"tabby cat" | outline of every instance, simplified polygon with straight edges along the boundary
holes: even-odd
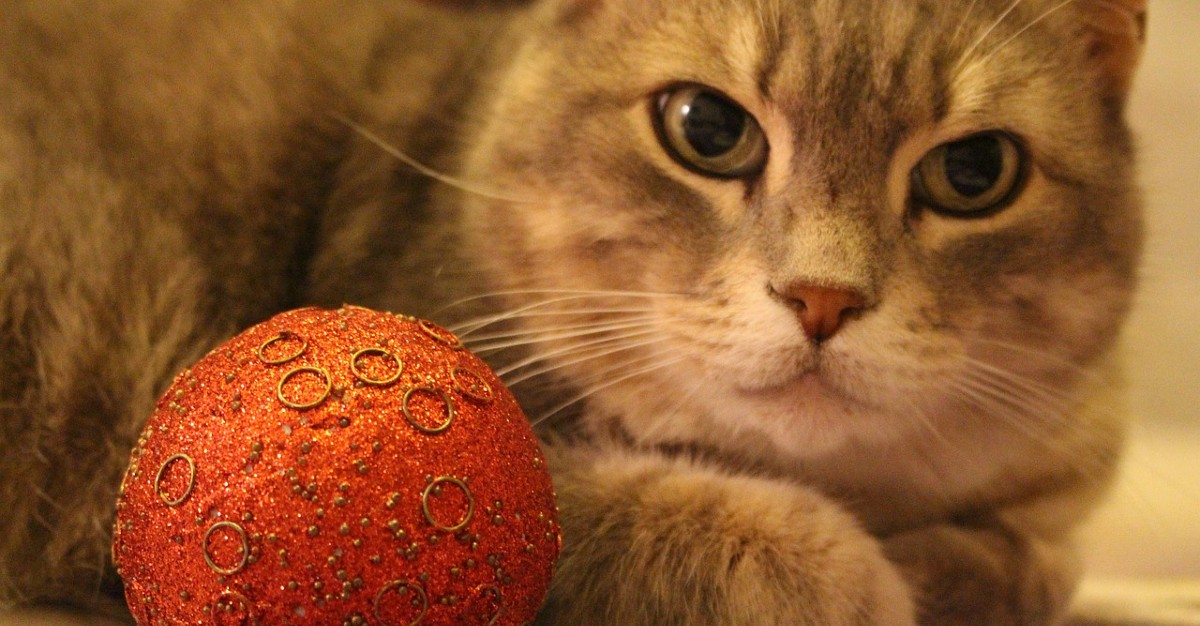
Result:
[[[1110,480],[1124,431],[1114,344],[1135,283],[1142,224],[1124,106],[1143,39],[1145,0],[541,0],[529,2],[81,0],[0,4],[0,602],[96,605],[120,592],[108,556],[115,491],[141,424],[170,377],[225,337],[284,308],[346,302],[429,317],[453,328],[503,373],[544,435],[560,500],[566,545],[540,622],[567,625],[861,625],[1054,624],[1063,618],[1079,569],[1071,534]]]

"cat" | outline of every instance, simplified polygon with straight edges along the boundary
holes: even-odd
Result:
[[[424,316],[450,326],[504,375],[544,437],[561,509],[565,547],[538,623],[641,625],[1055,624],[1063,618],[1080,569],[1071,534],[1107,487],[1122,445],[1122,411],[1114,344],[1135,287],[1142,231],[1132,143],[1123,110],[1144,38],[1145,0],[540,0],[533,2],[200,2],[181,0],[37,3],[5,0],[0,15],[0,392],[0,603],[97,605],[120,592],[108,555],[115,492],[142,423],[171,376],[236,331],[289,307],[350,303]]]

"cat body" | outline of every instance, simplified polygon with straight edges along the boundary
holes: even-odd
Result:
[[[1144,2],[1129,0],[923,2],[846,0],[546,0],[525,6],[453,7],[390,2],[169,2],[4,3],[0,44],[0,212],[0,508],[0,602],[89,602],[116,589],[107,555],[114,494],[142,422],[170,378],[225,337],[284,308],[349,303],[430,317],[451,327],[502,372],[547,440],[566,538],[543,624],[1053,624],[1062,617],[1079,571],[1070,536],[1110,480],[1123,433],[1114,340],[1130,301],[1140,249],[1140,217],[1123,102],[1140,47]]]

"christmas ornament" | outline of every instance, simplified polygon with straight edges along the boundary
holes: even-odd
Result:
[[[514,625],[532,621],[542,601],[561,542],[550,478],[533,432],[509,391],[452,333],[429,322],[346,306],[336,311],[305,309],[284,313],[239,335],[178,376],[145,426],[120,491],[113,549],[130,609],[140,624],[330,624],[387,626],[483,624]]]

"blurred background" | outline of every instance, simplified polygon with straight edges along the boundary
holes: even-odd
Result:
[[[1125,337],[1131,405],[1137,418],[1122,478],[1108,503],[1087,529],[1083,540],[1090,579],[1083,598],[1119,597],[1126,592],[1161,597],[1165,603],[1191,607],[1190,616],[1171,623],[1200,624],[1200,39],[1200,0],[1150,0],[1149,39],[1129,113],[1141,143],[1142,179],[1147,205],[1148,238],[1142,290]]]

